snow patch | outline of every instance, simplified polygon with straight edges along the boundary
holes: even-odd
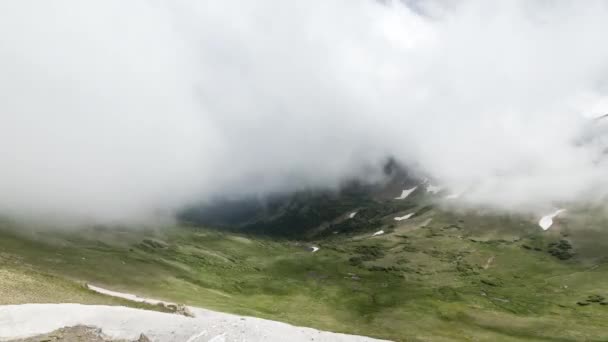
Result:
[[[410,189],[403,190],[400,196],[399,197],[395,197],[396,200],[402,200],[406,198],[413,192],[417,189],[417,186],[414,187]]]
[[[433,185],[431,184],[427,184],[426,189],[426,191],[431,193],[435,194],[439,193],[442,189],[442,187]]]
[[[399,217],[395,217],[394,220],[399,221],[406,220],[412,217],[415,213],[409,213],[409,214]]]
[[[348,219],[350,219],[354,218],[357,214],[356,210],[355,212],[350,213],[348,217],[350,218]]]
[[[553,224],[553,219],[559,215],[561,213],[565,211],[565,209],[558,209],[552,213],[544,216],[539,220],[539,226],[544,230],[548,230]]]
[[[311,246],[312,252],[313,253],[317,252],[320,248],[316,246]]]
[[[99,287],[88,284],[86,284],[87,288],[95,292],[106,295],[114,297],[122,298],[127,300],[136,302],[152,304],[152,305],[165,304],[170,304],[175,305],[175,303],[166,302],[159,300],[140,297],[136,295],[132,294],[124,293],[113,291]]]
[[[385,231],[381,230],[376,232],[372,235],[372,237],[377,236],[384,234],[384,232]]]

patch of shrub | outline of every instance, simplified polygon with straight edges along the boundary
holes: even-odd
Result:
[[[402,249],[402,251],[407,252],[417,252],[417,249],[415,247],[408,245],[404,245]]]
[[[498,283],[498,282],[487,279],[482,279],[479,281],[483,284],[494,287],[501,286]]]
[[[460,275],[463,276],[467,276],[476,275],[478,274],[470,264],[465,261],[458,261],[456,268]]]
[[[360,254],[363,261],[368,261],[375,260],[377,259],[385,256],[385,254],[382,249],[378,246],[374,245],[363,245],[359,246],[355,246],[355,253]]]
[[[461,299],[460,295],[458,293],[454,288],[446,286],[442,286],[436,290],[440,299],[444,301],[456,301]]]
[[[587,300],[588,302],[597,303],[603,302],[605,298],[603,296],[599,295],[590,295]]]
[[[549,244],[548,253],[557,258],[561,260],[566,260],[571,258],[575,255],[572,251],[572,245],[566,240],[563,239],[558,242]]]
[[[168,244],[162,241],[150,239],[145,239],[140,243],[140,247],[145,248],[157,249],[166,248],[168,247]]]
[[[353,257],[349,258],[349,264],[352,266],[360,266],[362,264],[363,260],[360,256],[355,256],[357,257]]]

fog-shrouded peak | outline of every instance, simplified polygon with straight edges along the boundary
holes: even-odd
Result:
[[[428,177],[447,194],[459,192],[458,204],[514,211],[544,213],[564,202],[603,199],[608,191],[603,120],[593,119],[608,113],[608,46],[604,40],[608,27],[608,5],[602,1],[573,2],[519,1],[502,2],[421,0],[413,1],[338,0],[334,1],[176,1],[152,0],[84,2],[62,0],[43,2],[0,2],[0,215],[87,220],[95,222],[136,222],[170,215],[187,205],[220,197],[234,199],[312,188],[335,188],[350,178],[373,182],[383,178],[382,164],[389,156],[407,164]]]

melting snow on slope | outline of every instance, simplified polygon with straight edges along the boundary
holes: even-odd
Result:
[[[385,231],[381,230],[376,232],[372,235],[372,237],[374,236],[378,236],[384,234],[384,232]]]
[[[356,210],[355,212],[350,213],[348,217],[350,218],[348,219],[350,219],[354,218],[357,214]]]
[[[554,212],[548,215],[543,216],[539,221],[539,226],[544,230],[546,230],[550,228],[553,224],[553,219],[561,213],[565,211],[565,209],[559,209]]]
[[[399,217],[395,217],[394,220],[399,221],[406,220],[412,217],[415,213],[409,213],[409,214]]]
[[[406,198],[413,192],[417,189],[417,186],[414,187],[410,189],[403,190],[400,196],[399,197],[395,197],[396,200],[401,200]]]
[[[136,302],[146,303],[154,305],[161,304],[175,304],[173,303],[164,302],[159,300],[140,297],[136,295],[125,293],[117,292],[109,290],[88,284],[86,284],[87,288],[95,292],[106,295],[125,299]]]
[[[442,187],[433,185],[432,184],[428,184],[426,188],[426,191],[431,193],[436,194],[442,190]]]

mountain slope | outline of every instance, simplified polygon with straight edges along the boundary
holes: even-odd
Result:
[[[476,211],[454,213],[431,206],[426,193],[420,188],[404,200],[372,201],[370,205],[352,208],[340,215],[330,227],[308,230],[306,240],[270,239],[259,234],[246,235],[194,227],[179,226],[154,229],[85,228],[75,231],[21,230],[21,234],[14,234],[15,227],[4,226],[0,238],[3,271],[10,265],[17,272],[35,272],[66,281],[90,282],[115,290],[228,312],[266,318],[326,330],[404,341],[469,340],[603,340],[608,338],[608,307],[601,298],[608,296],[607,234],[603,228],[607,223],[600,212],[591,208],[569,208],[567,215],[557,217],[551,229],[544,231],[538,227],[538,218],[490,214]],[[400,222],[393,219],[413,212],[413,216]],[[48,302],[65,301],[50,295]],[[24,288],[21,294],[26,298],[28,289]]]

